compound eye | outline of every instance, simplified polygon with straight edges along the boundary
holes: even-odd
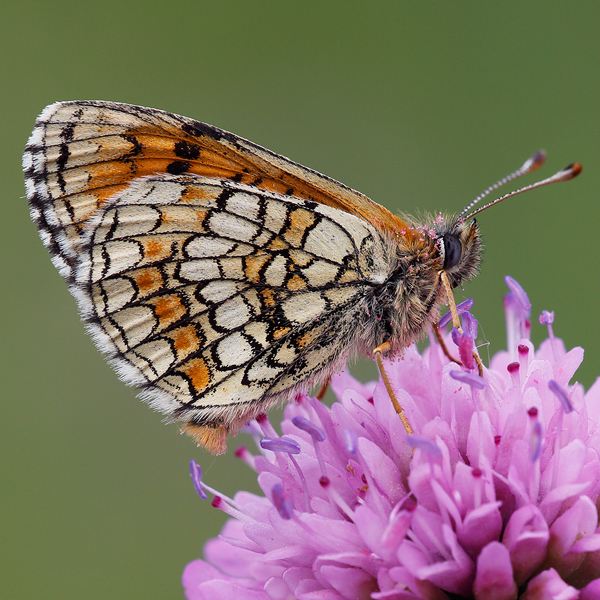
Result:
[[[445,234],[443,238],[445,254],[443,269],[446,270],[450,269],[457,265],[460,260],[462,253],[462,248],[458,237],[452,234]]]

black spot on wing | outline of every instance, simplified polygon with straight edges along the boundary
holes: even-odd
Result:
[[[191,163],[184,161],[177,160],[172,162],[168,165],[166,170],[169,174],[176,175],[180,175],[188,171],[191,167]]]
[[[182,130],[187,133],[195,137],[206,136],[218,141],[223,138],[223,132],[217,128],[204,123],[198,122],[192,123],[184,123],[182,126]]]
[[[189,160],[194,160],[199,158],[200,154],[200,148],[185,141],[177,141],[174,147],[175,153],[179,158]]]
[[[132,149],[126,154],[119,160],[125,161],[138,155],[143,151],[143,146],[135,136],[126,134],[123,134],[122,137],[128,142],[132,145]]]
[[[66,191],[66,184],[62,173],[64,170],[69,159],[70,154],[69,147],[69,142],[72,141],[74,125],[72,124],[67,124],[61,132],[62,143],[60,145],[59,155],[56,161],[57,167],[57,181],[63,195]]]

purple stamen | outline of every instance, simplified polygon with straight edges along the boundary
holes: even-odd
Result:
[[[203,485],[202,478],[202,471],[200,465],[193,460],[190,460],[190,473],[193,483],[195,489],[197,493],[201,499],[206,500],[208,497],[202,486]]]
[[[454,379],[462,383],[465,383],[473,388],[482,390],[487,386],[487,382],[483,378],[478,375],[459,370],[454,370],[450,372],[450,376]]]
[[[509,276],[505,276],[505,282],[507,286],[517,299],[522,307],[524,311],[528,313],[531,307],[531,303],[525,291],[522,287],[516,280]]]
[[[474,303],[474,299],[467,299],[456,306],[457,311],[459,315],[464,313],[470,310]],[[445,327],[452,319],[452,315],[450,311],[443,315],[438,324],[438,327],[441,329]]]
[[[512,278],[506,276],[505,281],[512,291],[504,296],[504,303],[506,318],[508,349],[513,354],[514,348],[520,339],[524,338],[529,339],[531,325],[529,320],[530,312],[530,303],[527,295],[519,284]]]
[[[538,461],[541,456],[542,452],[542,444],[543,440],[541,423],[537,420],[534,425],[531,433],[530,450],[530,461],[534,462]]]
[[[238,507],[230,499],[226,500],[222,497],[216,494],[211,502],[211,506],[220,510],[237,520],[244,522],[252,522],[252,517],[245,513]]]
[[[282,483],[276,483],[272,489],[272,498],[273,504],[282,518],[289,521],[293,516],[293,507],[289,497],[285,493],[281,484]]]
[[[462,320],[462,326],[464,333],[469,335],[475,341],[477,337],[478,323],[477,319],[469,312],[464,312]]]
[[[326,437],[325,432],[319,427],[307,419],[306,418],[297,416],[292,419],[292,423],[298,428],[308,433],[312,437],[315,442],[321,442],[325,441]]]
[[[415,435],[409,435],[406,439],[409,444],[414,448],[422,451],[433,457],[437,457],[441,456],[441,451],[439,447],[431,440],[427,438],[421,436]]]
[[[570,400],[567,394],[557,382],[551,379],[548,384],[549,389],[555,394],[560,401],[561,407],[564,413],[568,413],[574,410]]]
[[[453,341],[456,346],[459,346],[460,336],[460,334],[457,328],[453,328],[451,332],[451,337]]]
[[[509,312],[514,315],[519,315],[522,311],[521,305],[516,298],[514,294],[508,293],[503,296],[503,301],[505,308],[505,310]]]
[[[557,352],[555,339],[553,331],[552,325],[554,321],[554,312],[543,310],[541,315],[539,316],[539,320],[540,324],[546,324],[548,331],[548,336],[551,341],[552,348],[555,361],[556,362],[558,361],[558,357]]]
[[[301,430],[307,432],[312,438],[316,456],[319,463],[322,475],[326,477],[326,471],[325,462],[318,442],[323,442],[326,438],[325,432],[319,427],[306,418],[297,416],[292,419],[292,423]]]
[[[299,454],[301,450],[300,445],[292,439],[283,436],[278,438],[263,437],[260,441],[260,444],[263,449],[269,450],[275,452],[283,452],[289,454]]]

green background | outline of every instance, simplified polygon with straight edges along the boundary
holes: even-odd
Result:
[[[50,102],[73,99],[115,100],[161,108],[220,126],[348,184],[395,211],[429,210],[458,211],[490,183],[511,171],[540,146],[549,152],[542,178],[576,160],[585,166],[579,179],[515,198],[478,217],[486,248],[482,274],[457,293],[458,300],[471,296],[491,353],[504,348],[503,275],[511,274],[526,288],[533,303],[533,341],[543,339],[537,316],[542,309],[556,310],[555,332],[570,346],[583,345],[587,357],[576,377],[588,387],[600,372],[600,341],[595,310],[599,297],[598,191],[599,182],[600,5],[596,2],[291,2],[113,1],[100,2],[3,2],[0,24],[0,72],[2,217],[0,237],[0,366],[1,371],[0,597],[9,599],[181,598],[180,575],[185,563],[201,555],[204,540],[219,533],[224,515],[196,496],[187,473],[190,458],[200,461],[211,484],[228,494],[255,485],[249,470],[232,456],[210,457],[136,399],[134,391],[119,382],[85,334],[73,300],[49,259],[28,216],[20,167],[21,154],[37,114]]]

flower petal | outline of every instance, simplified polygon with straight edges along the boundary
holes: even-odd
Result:
[[[458,531],[458,540],[471,557],[477,557],[480,551],[494,540],[498,540],[502,529],[502,517],[499,510],[500,502],[494,503],[487,503],[467,513],[462,525]]]
[[[217,598],[221,600],[238,600],[242,598],[246,600],[271,600],[259,582],[254,582],[240,578],[229,578],[207,563],[201,560],[196,560],[187,565],[181,577],[187,600],[213,600]]]
[[[515,600],[517,596],[517,587],[513,577],[513,571],[508,550],[501,542],[494,541],[485,546],[477,558],[477,572],[474,585],[474,593],[476,600]]]
[[[600,579],[596,579],[588,584],[585,588],[582,589],[580,593],[579,600],[597,600],[600,596]]]
[[[522,585],[542,562],[546,553],[546,547],[549,537],[549,531],[547,523],[538,508],[532,505],[527,505],[513,512],[505,529],[502,541],[509,551],[514,572],[514,578],[518,585]]]
[[[577,600],[579,595],[579,591],[565,583],[554,569],[549,569],[542,572],[529,582],[527,589],[519,600]]]
[[[598,525],[598,514],[595,504],[586,496],[580,496],[571,507],[556,519],[550,528],[550,539],[548,544],[545,564],[552,565],[564,579],[580,566],[585,557],[582,553],[574,552],[569,552],[577,540],[594,533]]]
[[[380,447],[366,438],[363,437],[358,439],[358,451],[365,463],[378,487],[392,506],[407,494],[406,490],[402,484],[400,474],[392,459],[383,452]]]

